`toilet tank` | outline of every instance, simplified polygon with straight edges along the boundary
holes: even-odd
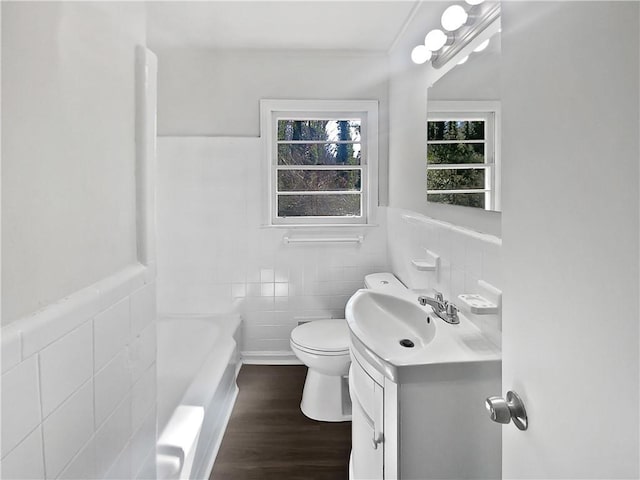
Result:
[[[383,272],[381,273],[374,273],[365,276],[365,288],[370,289],[379,290],[383,292],[391,293],[405,291],[406,289],[405,285],[396,277],[391,273]]]

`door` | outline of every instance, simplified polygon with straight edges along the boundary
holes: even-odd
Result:
[[[523,398],[529,418],[529,430],[521,432],[512,425],[503,426],[503,478],[639,478],[639,374],[638,283],[639,101],[639,2],[502,2],[502,79],[504,211],[502,217],[504,289],[503,332],[503,393],[512,389]]]

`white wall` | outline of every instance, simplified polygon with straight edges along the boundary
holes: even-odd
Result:
[[[381,134],[387,131],[387,61],[385,55],[375,55],[305,51],[297,52],[269,51],[261,52],[179,48],[175,49],[154,49],[159,59],[159,104],[158,135],[163,136],[259,136],[259,100],[267,98],[282,99],[319,99],[380,100]],[[386,136],[379,150],[386,153]]]
[[[135,261],[136,249],[135,239],[134,46],[145,42],[144,8],[140,5],[121,3],[16,2],[4,5],[2,36],[2,154],[3,186],[2,190],[3,324],[9,323],[104,277]]]
[[[379,201],[383,206],[387,201],[388,116],[388,68],[387,57],[383,55],[328,51],[233,51],[187,48],[155,49],[159,59],[159,83],[158,132],[160,136],[228,136],[259,137],[259,100],[264,99],[278,99],[379,100],[379,170],[380,184]]]
[[[444,297],[458,306],[461,312],[483,332],[498,348],[501,344],[501,313],[485,315],[472,314],[457,297],[461,294],[479,294],[494,302],[499,298],[491,296],[479,281],[484,282],[501,291],[503,287],[502,241],[498,238],[440,221],[406,210],[387,208],[388,252],[391,269],[406,286],[413,289],[427,290],[430,296],[433,289],[442,292]],[[411,262],[415,260],[430,259],[427,250],[438,255],[440,263],[438,271],[418,271]]]
[[[301,318],[344,318],[344,307],[349,297],[363,285],[364,274],[388,270],[387,261],[385,215],[378,215],[379,227],[339,227],[338,235],[363,234],[365,238],[363,245],[284,245],[282,236],[308,234],[310,229],[262,228],[262,173],[259,165],[265,160],[262,142],[258,138],[198,137],[162,137],[158,143],[158,295],[160,314],[197,314],[239,312],[243,318],[245,358],[274,355],[292,359],[289,344],[290,332]],[[315,229],[315,233],[326,234],[328,229]]]
[[[428,65],[414,65],[410,59],[410,51],[417,45],[423,43],[425,34],[432,28],[438,27],[438,17],[447,5],[443,4],[437,16],[433,15],[434,7],[430,2],[423,2],[389,53],[390,70],[389,95],[389,206],[411,210],[436,219],[494,235],[500,236],[500,214],[470,208],[430,203],[426,203],[426,128],[428,87],[430,86]]]
[[[503,390],[513,389],[523,396],[530,418],[530,428],[526,433],[509,426],[503,428],[504,478],[638,478],[639,472],[639,335],[639,237],[639,22],[639,2],[602,2],[503,2],[503,109],[504,197],[503,228],[504,295]]]
[[[472,53],[463,65],[459,65],[450,70],[430,87],[428,91],[429,100],[500,100],[500,84],[501,42],[500,35],[496,34],[492,37],[488,47],[484,51],[477,53]]]
[[[159,307],[161,313],[216,313],[239,310],[244,317],[244,352],[288,355],[290,330],[296,326],[298,317],[343,317],[346,301],[362,284],[364,274],[387,269],[385,225],[347,230],[364,233],[366,238],[363,246],[285,246],[282,239],[288,229],[261,228],[262,180],[260,163],[265,161],[259,135],[259,100],[264,98],[287,99],[371,99],[379,101],[381,200],[385,198],[388,118],[387,56],[338,52],[226,51],[187,49],[159,49],[159,236]]]
[[[148,115],[153,113],[153,62],[149,63],[149,97],[141,87],[136,98],[136,46],[145,44],[144,6],[140,4],[110,3],[3,3],[2,30],[2,221],[2,291],[3,305],[2,348],[2,478],[39,478],[155,478],[156,400],[155,271],[153,267],[153,238],[146,234],[138,246],[136,226],[143,232],[153,232],[153,184],[144,161],[152,161],[155,131]],[[136,159],[136,133],[140,155]],[[146,265],[137,262],[138,253]]]

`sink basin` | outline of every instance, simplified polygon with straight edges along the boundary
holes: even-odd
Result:
[[[417,293],[409,291],[391,294],[373,290],[363,289],[357,291],[349,300],[345,309],[346,320],[350,330],[352,353],[364,356],[368,362],[383,375],[396,382],[405,374],[428,365],[455,364],[471,362],[500,361],[500,351],[486,339],[477,328],[462,316],[460,324],[450,325],[439,319],[432,311],[431,307],[419,306]]]
[[[351,331],[370,348],[374,350],[378,355],[388,359],[400,356],[409,355],[418,350],[422,349],[434,339],[436,332],[435,320],[419,305],[404,298],[371,290],[358,290],[349,301],[346,308],[346,318]]]

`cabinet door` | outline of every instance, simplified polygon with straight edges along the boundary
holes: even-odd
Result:
[[[372,480],[383,479],[384,455],[384,437],[382,429],[383,423],[383,388],[373,380],[356,363],[352,363],[352,367],[349,378],[352,403],[352,454],[353,480]]]

